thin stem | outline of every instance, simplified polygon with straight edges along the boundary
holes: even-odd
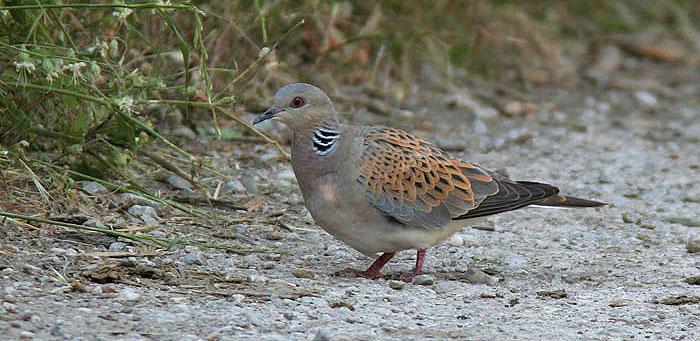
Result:
[[[17,85],[21,87],[67,95],[94,102],[108,107],[127,120],[138,126],[152,136],[161,141],[179,153],[191,159],[196,159],[196,157],[180,148],[147,125],[141,121],[121,111],[114,102],[97,97],[73,91],[30,83],[24,83],[18,82]]]
[[[252,63],[242,72],[230,82],[226,86],[215,98],[222,96],[224,92],[228,90],[260,65],[267,55],[274,51],[281,42],[292,32],[305,23],[304,19],[299,21],[289,29],[273,44],[271,48],[263,53],[260,53],[257,59]]]
[[[26,160],[36,163],[56,169],[68,172],[70,174],[85,180],[94,181],[114,190],[122,192],[128,192],[133,194],[140,195],[157,202],[174,208],[186,213],[203,218],[211,219],[211,216],[205,212],[195,209],[191,209],[179,204],[156,196],[149,193],[139,186],[132,183],[131,186],[137,187],[137,189],[133,189],[128,186],[120,185],[82,173],[68,169],[40,160],[29,158]]]
[[[120,237],[136,241],[141,241],[146,240],[154,242],[161,246],[167,246],[167,243],[165,243],[161,240],[152,236],[143,234],[133,234],[106,229],[88,226],[69,223],[46,219],[10,212],[0,211],[0,216],[15,219],[19,219],[25,221],[37,222],[76,229],[96,232],[115,237]]]
[[[46,4],[24,5],[4,6],[0,6],[0,10],[33,10],[38,9],[61,8],[77,8],[100,9],[122,8],[137,9],[152,9],[156,8],[167,9],[196,9],[196,6],[184,4],[161,4],[155,3],[133,4],[122,4],[118,3],[104,4],[76,3],[77,4],[62,4]]]
[[[255,0],[254,2],[256,10],[258,14],[260,21],[261,28],[263,40],[263,43],[266,44],[268,43],[268,37],[266,28],[266,24],[264,14],[263,14],[260,6],[260,2],[259,0]]]

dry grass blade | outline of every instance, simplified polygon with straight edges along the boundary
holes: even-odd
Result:
[[[0,216],[16,219],[27,221],[47,224],[80,230],[100,233],[106,235],[114,237],[119,237],[139,242],[153,242],[161,246],[165,246],[168,244],[157,238],[155,238],[149,235],[139,234],[132,234],[113,230],[69,223],[35,217],[23,214],[0,211]]]
[[[291,160],[291,156],[277,141],[273,140],[261,132],[245,120],[241,119],[239,115],[231,110],[216,106],[215,108],[227,116],[234,120],[265,140],[267,143],[271,144],[286,158]]]
[[[260,51],[258,58],[236,77],[224,87],[221,93],[217,97],[221,96],[228,91],[230,91],[233,87],[236,84],[250,73],[259,67],[263,60],[272,52],[276,49],[278,45],[288,37],[293,31],[302,26],[306,21],[302,19],[295,24],[291,27],[273,44],[271,48],[267,48],[263,47]]]
[[[181,169],[176,165],[170,162],[158,154],[145,150],[141,150],[140,153],[146,156],[159,165],[167,170],[172,172],[188,181],[196,188],[202,188],[201,184],[200,184],[192,178],[192,176]]]
[[[114,237],[118,237],[142,243],[149,243],[159,247],[171,247],[175,245],[192,245],[200,248],[221,250],[236,254],[245,255],[251,253],[260,253],[273,252],[280,253],[279,251],[271,250],[264,248],[241,248],[219,243],[210,243],[198,241],[187,238],[160,238],[145,234],[134,234],[107,229],[75,224],[40,218],[24,214],[0,211],[0,216],[27,221],[47,224],[80,230],[94,232]]]
[[[31,178],[33,183],[40,195],[45,204],[49,203],[53,200],[50,195],[41,182],[39,178],[33,170],[20,158],[19,161],[29,174]]]

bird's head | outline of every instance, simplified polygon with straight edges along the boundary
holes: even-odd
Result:
[[[272,106],[262,113],[257,116],[253,122],[254,125],[272,118],[288,126],[293,130],[300,127],[306,127],[318,122],[337,121],[336,117],[336,113],[330,98],[320,89],[312,85],[304,83],[292,83],[284,86],[278,89],[274,97]]]

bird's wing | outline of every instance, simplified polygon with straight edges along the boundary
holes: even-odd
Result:
[[[566,199],[567,197],[558,195],[558,188],[547,184],[523,181],[514,181],[496,174],[491,173],[498,187],[498,192],[486,198],[475,208],[454,219],[463,219],[481,217],[522,208],[529,205],[540,203],[549,198],[561,198]],[[567,205],[557,205],[561,207]],[[558,206],[553,204],[549,206]]]
[[[362,154],[359,161],[360,171],[357,181],[365,192],[370,203],[390,217],[407,225],[433,229],[447,226],[451,220],[463,216],[480,205],[485,199],[499,192],[499,184],[487,171],[473,164],[459,160],[442,151],[430,143],[419,139],[403,131],[389,128],[373,128],[364,135]]]

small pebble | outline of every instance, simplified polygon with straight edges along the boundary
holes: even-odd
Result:
[[[426,274],[422,274],[424,275],[419,275],[414,277],[412,283],[416,285],[432,285],[434,282],[434,278],[432,275]]]
[[[233,179],[229,181],[222,187],[223,194],[224,193],[246,193],[247,191],[245,187],[242,183],[242,182],[237,179]]]
[[[117,197],[117,201],[120,207],[129,207],[135,205],[149,206],[152,207],[157,208],[161,206],[160,204],[153,201],[137,195],[132,193],[122,193]]]
[[[117,291],[117,287],[113,284],[106,284],[101,286],[101,291],[104,293],[116,293]]]
[[[187,139],[193,140],[197,137],[194,131],[189,128],[190,127],[183,126],[179,126],[179,127],[172,129],[171,134],[172,136],[183,137]]]
[[[495,278],[491,276],[480,270],[476,269],[469,268],[464,275],[464,279],[473,284],[480,284],[493,285],[497,282]]]
[[[150,206],[136,205],[132,205],[128,210],[129,214],[136,217],[140,219],[145,223],[151,225],[158,224],[159,218],[154,208]]]
[[[397,290],[400,290],[405,287],[406,283],[402,281],[394,280],[390,280],[388,283],[390,288]]]
[[[132,288],[127,287],[127,288],[122,289],[119,293],[117,297],[117,300],[124,301],[134,301],[139,299],[141,295]]]
[[[107,194],[109,191],[105,186],[99,183],[90,181],[86,181],[81,183],[81,190],[82,190],[88,194],[92,195],[94,196]]]
[[[73,249],[53,248],[52,248],[49,250],[53,253],[64,255],[70,257],[78,256],[77,255],[77,251]]]
[[[690,238],[689,238],[686,246],[688,251],[692,253],[700,253],[700,236],[694,236]]]
[[[275,267],[275,263],[273,262],[263,262],[260,267],[263,269],[267,270],[274,269]]]
[[[169,174],[165,179],[165,183],[166,182],[171,186],[176,189],[177,189],[185,191],[192,191],[192,186],[190,182],[183,178],[177,175],[173,174]]]
[[[109,245],[109,249],[107,249],[111,252],[120,252],[124,251],[127,244],[122,242],[114,242]]]
[[[653,108],[657,106],[658,104],[658,100],[657,96],[652,93],[648,91],[647,91],[639,90],[641,91],[636,91],[634,94],[635,99],[642,105],[649,108]]]
[[[558,289],[560,290],[556,290],[548,291],[549,290],[535,292],[539,298],[544,298],[549,297],[555,299],[560,299],[568,297],[568,293],[563,289]]]
[[[268,281],[268,278],[264,276],[253,274],[249,274],[246,278],[248,282],[255,283],[264,283]]]
[[[700,275],[694,275],[696,276],[691,276],[686,278],[686,282],[692,285],[700,285]]]
[[[331,338],[326,331],[322,330],[319,330],[315,336],[314,335],[313,341],[330,341],[331,339]]]
[[[615,300],[611,301],[608,305],[611,307],[622,307],[626,306],[630,304],[630,302],[629,300],[619,299],[617,300]]]
[[[310,270],[302,268],[298,268],[294,270],[293,271],[293,275],[298,278],[314,278],[315,276],[315,274]]]
[[[204,265],[206,262],[206,255],[202,252],[198,250],[197,250],[190,252],[186,253],[183,257],[183,262],[188,265]]]
[[[447,244],[451,245],[452,246],[457,246],[457,247],[465,245],[464,244],[464,239],[461,235],[457,234],[456,234],[452,236],[447,240]]]
[[[291,183],[295,183],[296,181],[296,177],[292,169],[284,169],[277,174],[277,178],[280,180],[286,181]]]
[[[105,228],[105,226],[100,220],[93,218],[89,218],[81,225],[86,226],[98,228]]]
[[[42,269],[33,265],[26,263],[22,265],[22,269],[25,273],[32,274],[38,274],[42,272]]]
[[[637,224],[641,223],[641,216],[635,213],[631,212],[623,212],[622,215],[622,219],[624,223],[630,223]]]
[[[222,336],[222,335],[220,332],[216,331],[214,332],[213,332],[208,335],[207,336],[207,340],[210,341],[216,341],[221,340]]]
[[[19,339],[22,340],[32,340],[34,337],[34,333],[29,331],[21,331],[19,334]]]
[[[269,149],[271,150],[269,150],[258,157],[258,158],[264,162],[270,162],[279,158],[280,158],[280,154],[275,150]]]
[[[170,135],[179,137],[183,137],[187,139],[193,140],[197,138],[197,134],[188,127],[186,127],[185,125],[175,128],[171,131],[170,130]]]

